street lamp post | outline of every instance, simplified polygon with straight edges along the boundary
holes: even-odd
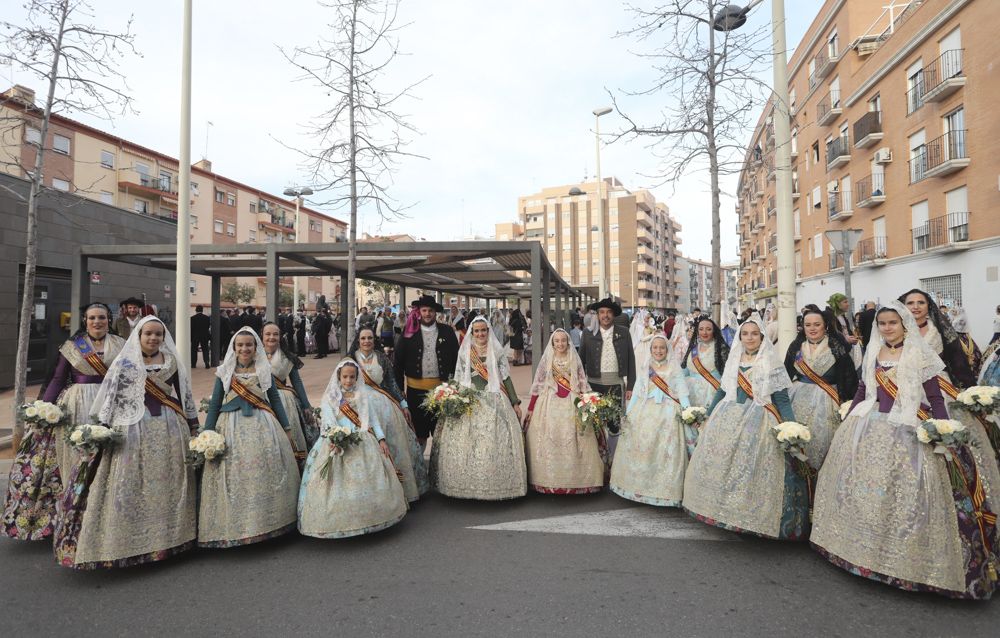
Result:
[[[796,307],[794,251],[794,229],[790,149],[791,141],[786,49],[784,0],[772,0],[773,71],[775,155],[776,191],[777,259],[777,288],[778,352],[785,352],[796,336]],[[726,7],[716,16],[714,28],[720,31],[730,31],[738,28],[746,22],[746,14],[763,0],[755,0],[744,9],[732,4]]]
[[[293,221],[294,238],[293,243],[298,243],[299,233],[299,217],[300,205],[303,197],[314,193],[309,187],[303,187],[298,189],[292,188],[287,188],[282,192],[286,196],[295,198],[295,211]],[[298,295],[299,297],[299,277],[293,277],[293,287],[292,312],[296,313],[299,308]]]
[[[192,0],[184,0],[183,11],[181,101],[180,106],[178,212],[176,245],[174,335],[179,356],[184,366],[188,363],[190,351],[190,325],[188,317],[190,313],[190,216],[191,152],[191,95],[192,73]]]
[[[609,285],[607,274],[605,239],[605,215],[603,191],[600,162],[600,143],[599,118],[611,112],[611,107],[604,107],[593,110],[595,118],[596,177],[597,181],[598,215],[599,219],[598,230],[599,249],[598,253],[599,265],[599,296],[602,300],[608,295]]]

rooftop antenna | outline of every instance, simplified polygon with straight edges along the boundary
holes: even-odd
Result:
[[[214,125],[212,121],[207,121],[205,143],[205,147],[202,159],[208,160],[209,139],[209,135],[211,130]]]

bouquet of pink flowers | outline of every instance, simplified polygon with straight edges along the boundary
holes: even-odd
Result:
[[[595,392],[584,392],[573,400],[577,411],[576,420],[582,432],[591,429],[596,433],[619,422],[622,415],[620,400],[612,395],[605,395]]]

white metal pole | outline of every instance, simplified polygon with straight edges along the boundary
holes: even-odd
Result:
[[[777,292],[778,352],[784,353],[796,336],[796,302],[794,252],[794,229],[790,148],[791,142],[786,50],[784,0],[772,0],[774,107],[776,189],[777,259]]]
[[[596,169],[598,208],[598,238],[599,246],[598,250],[599,268],[599,298],[604,299],[608,293],[607,271],[605,241],[605,222],[603,188],[600,163],[600,144],[599,121],[600,115],[595,114]]]
[[[631,263],[632,268],[631,269],[632,295],[632,308],[634,313],[636,306],[636,298],[638,294],[636,287],[636,280],[637,260],[632,260]]]
[[[296,194],[295,199],[295,211],[293,223],[294,229],[294,236],[293,243],[298,243],[299,235],[299,218],[301,195]],[[299,279],[296,275],[293,279],[293,291],[292,310],[293,314],[297,312],[299,307]]]
[[[182,66],[180,117],[180,138],[176,261],[174,337],[180,359],[178,365],[187,365],[190,360],[190,325],[189,321],[190,307],[190,193],[191,171],[191,80],[192,58],[192,0],[185,0],[183,10]]]

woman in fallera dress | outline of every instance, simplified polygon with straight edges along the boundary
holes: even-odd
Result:
[[[290,427],[278,391],[273,384],[272,371],[262,343],[252,328],[244,327],[234,334],[223,362],[216,371],[216,379],[206,418],[205,429],[216,431],[225,438],[226,449],[221,459],[205,462],[202,473],[198,540],[199,546],[223,548],[254,543],[285,534],[295,528],[299,480],[299,473],[292,447]]]
[[[422,449],[411,426],[411,417],[407,401],[397,385],[390,358],[377,345],[374,331],[369,327],[362,327],[357,333],[347,355],[359,363],[361,372],[359,381],[370,388],[369,408],[373,411],[373,418],[382,428],[397,469],[403,476],[402,483],[407,502],[414,502],[429,490],[430,484]]]
[[[382,429],[378,423],[371,401],[376,393],[359,380],[360,368],[355,361],[346,358],[336,367],[324,394],[321,410],[321,437],[313,447],[307,459],[298,501],[298,529],[304,535],[322,538],[344,538],[378,531],[394,525],[404,517],[407,507],[403,491]],[[336,425],[360,434],[360,441],[336,451],[326,433]]]
[[[153,315],[139,319],[117,358],[111,365],[92,406],[96,421],[124,434],[120,443],[104,447],[81,463],[68,481],[63,495],[54,540],[55,556],[60,565],[77,569],[123,567],[162,560],[192,547],[196,538],[196,480],[193,470],[184,463],[191,429],[198,425],[189,373],[163,323]]]
[[[742,324],[726,365],[720,389],[709,409],[710,417],[702,427],[685,479],[683,507],[699,520],[729,530],[782,540],[798,540],[807,536],[809,500],[807,481],[797,473],[790,457],[782,451],[770,426],[794,419],[787,391],[791,382],[758,317],[754,316]]]
[[[279,326],[271,321],[263,325],[261,338],[271,369],[273,384],[276,388],[290,426],[291,439],[297,458],[303,459],[318,437],[318,429],[315,425],[311,406],[299,372],[304,364],[299,358],[281,346],[281,335]]]
[[[852,400],[857,389],[858,379],[851,353],[851,346],[836,328],[833,317],[815,306],[807,306],[802,319],[802,329],[789,347],[785,357],[785,368],[793,382],[790,392],[793,412],[801,423],[809,427],[812,438],[805,446],[809,464],[817,470],[821,467],[834,433],[841,421],[839,410],[841,403]]]
[[[953,447],[951,468],[944,455],[934,453],[934,446],[918,441],[916,428],[926,418],[947,419],[948,413],[938,380],[945,364],[920,335],[917,322],[901,303],[895,301],[876,314],[876,330],[866,352],[862,378],[850,414],[837,431],[817,483],[814,523],[811,544],[832,563],[850,572],[907,590],[930,591],[958,598],[989,598],[996,586],[998,537],[995,520],[1000,485],[987,448],[975,445]],[[982,500],[968,497],[980,485]],[[969,489],[952,487],[957,481]]]
[[[111,312],[107,305],[94,302],[83,309],[83,327],[61,346],[54,371],[40,400],[59,405],[65,416],[64,425],[49,427],[31,425],[27,427],[8,476],[7,495],[0,527],[0,535],[21,540],[35,540],[50,539],[54,530],[56,506],[64,484],[79,463],[79,457],[66,441],[65,428],[85,423],[89,417],[92,405],[108,367],[124,345],[124,339],[109,333]]]
[[[479,316],[470,323],[468,336],[463,340],[459,352],[454,380],[462,386],[480,390],[480,395],[470,414],[455,418],[443,418],[439,420],[433,436],[432,459],[432,481],[439,492],[449,497],[484,500],[500,500],[517,498],[526,495],[527,481],[523,439],[520,423],[520,404],[509,375],[507,360],[485,317]]]
[[[538,365],[531,390],[531,395],[524,423],[529,485],[537,492],[547,494],[583,494],[599,492],[603,487],[606,468],[607,446],[605,433],[596,434],[592,428],[581,429],[576,422],[575,398],[590,390],[585,371],[576,350],[571,344],[569,333],[560,328],[553,332]]]
[[[676,358],[671,355],[667,337],[662,333],[654,334],[648,345],[647,365],[637,376],[612,466],[610,486],[613,492],[626,499],[657,506],[680,507],[682,502],[685,472],[698,435],[692,428],[681,423],[677,417],[682,409],[689,407],[687,387]]]
[[[694,334],[688,350],[682,358],[681,366],[688,388],[691,405],[706,408],[711,404],[717,391],[721,386],[721,381],[730,350],[718,326],[710,317],[701,316],[695,319]]]

